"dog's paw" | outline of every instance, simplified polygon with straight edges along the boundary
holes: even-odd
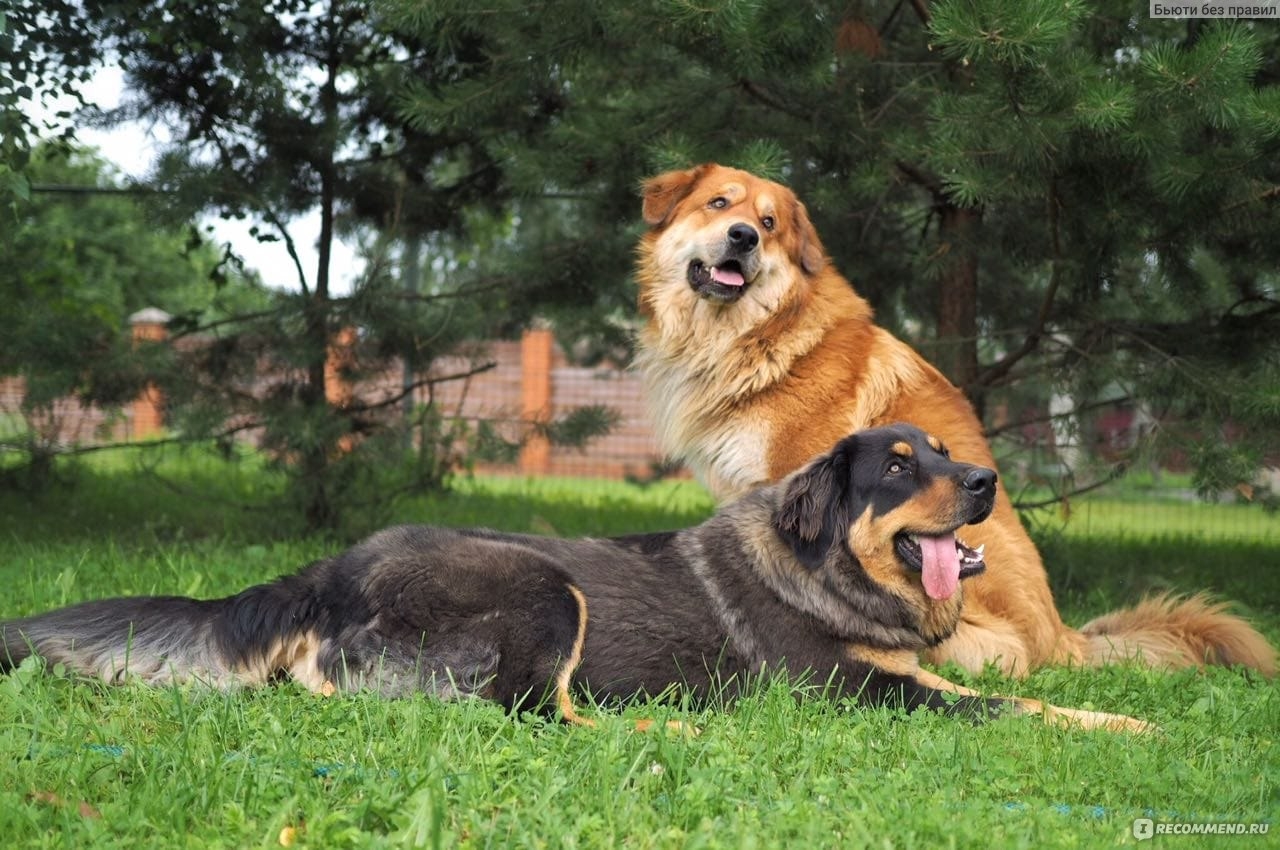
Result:
[[[1043,708],[1042,715],[1046,723],[1050,723],[1064,728],[1103,729],[1113,732],[1121,732],[1137,734],[1155,734],[1161,731],[1156,724],[1129,716],[1088,710],[1064,708],[1046,704]]]

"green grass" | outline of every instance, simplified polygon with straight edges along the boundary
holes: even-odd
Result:
[[[1159,722],[1163,734],[1146,738],[1058,730],[1016,717],[977,727],[931,714],[909,716],[802,698],[781,682],[768,683],[729,709],[693,711],[670,703],[633,706],[621,713],[588,707],[598,729],[568,728],[480,703],[442,705],[420,698],[384,702],[365,695],[320,698],[291,685],[227,695],[195,687],[155,689],[90,685],[28,666],[0,680],[0,837],[13,847],[277,847],[282,828],[293,827],[297,847],[1090,847],[1132,843],[1132,819],[1270,821],[1280,820],[1280,699],[1275,686],[1230,670],[1160,674],[1138,669],[1046,670],[1016,684],[991,673],[968,681],[984,689],[1042,698],[1058,704],[1123,712]],[[271,488],[252,467],[237,471],[185,458],[173,471],[181,489],[99,466],[81,468],[75,485],[38,496],[0,492],[0,616],[10,617],[86,598],[127,593],[220,595],[291,570],[341,544],[293,534],[276,513],[234,507],[262,500]],[[1265,529],[1229,535],[1190,534],[1182,525],[1153,530],[1119,519],[1111,526],[1036,525],[1065,617],[1075,623],[1155,589],[1209,589],[1237,601],[1274,641],[1280,639],[1280,545]],[[646,488],[507,479],[464,482],[453,495],[400,502],[390,520],[467,524],[559,534],[604,534],[687,525],[704,516],[711,504],[692,483]],[[703,730],[697,737],[631,732],[627,720],[646,716],[685,718]],[[1270,838],[1158,838],[1149,845],[1263,847]]]
[[[1166,537],[1212,541],[1236,542],[1246,540],[1280,546],[1280,515],[1269,513],[1260,506],[1231,503],[1208,503],[1196,500],[1168,501],[1091,497],[1072,501],[1068,510],[1061,507],[1038,509],[1026,512],[1027,522],[1044,533],[1059,531],[1078,539],[1102,537],[1129,537],[1142,540]]]

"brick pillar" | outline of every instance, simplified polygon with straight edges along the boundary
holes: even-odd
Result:
[[[162,434],[164,424],[163,417],[164,395],[154,383],[148,382],[139,396],[132,404],[132,438],[136,440],[148,439]],[[145,343],[159,343],[167,341],[169,314],[157,308],[146,308],[131,315],[129,319],[132,329],[132,344],[136,348]]]
[[[344,407],[350,404],[354,396],[354,390],[344,373],[354,365],[357,332],[355,328],[347,327],[338,331],[329,345],[327,352],[325,366],[325,398],[334,407]]]
[[[326,401],[335,408],[345,408],[351,404],[355,395],[354,388],[346,373],[355,365],[356,347],[358,340],[358,333],[354,327],[344,327],[336,333],[327,348],[324,385]],[[350,452],[355,446],[357,438],[355,434],[347,433],[338,438],[337,451],[343,454]]]
[[[544,422],[549,420],[551,415],[551,372],[554,338],[551,330],[544,328],[535,328],[526,331],[522,337],[521,350],[522,376],[522,402],[521,417],[524,422]],[[550,468],[550,444],[542,435],[533,435],[524,443],[519,456],[519,469],[522,474],[533,475],[546,475]]]

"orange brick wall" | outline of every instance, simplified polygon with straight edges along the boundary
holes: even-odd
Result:
[[[510,438],[522,433],[521,420],[561,416],[573,408],[586,405],[604,405],[616,410],[620,418],[615,430],[579,449],[552,446],[540,440],[525,447],[517,464],[483,467],[491,473],[619,478],[629,475],[645,476],[662,455],[654,439],[638,375],[616,366],[584,367],[571,365],[549,331],[532,329],[521,341],[496,341],[473,344],[451,356],[436,359],[423,376],[443,377],[465,373],[481,363],[495,363],[494,367],[462,381],[447,381],[415,391],[414,400],[417,404],[435,403],[442,416],[491,421]],[[49,439],[66,444],[91,444],[144,438],[163,432],[163,388],[150,387],[144,395],[121,410],[107,411],[81,405],[74,399],[59,400],[52,412],[35,422]],[[400,393],[403,379],[398,364],[360,385],[359,392],[371,400]],[[21,378],[0,378],[0,415],[17,416],[24,392]],[[336,361],[327,378],[327,390],[332,400],[342,401],[351,389],[342,385]],[[341,357],[341,341],[335,348],[335,361]],[[13,427],[0,422],[6,432]]]

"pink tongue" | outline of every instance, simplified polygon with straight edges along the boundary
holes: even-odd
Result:
[[[744,277],[738,272],[713,266],[711,269],[711,277],[714,281],[724,285],[738,287],[744,285]]]
[[[933,537],[920,536],[919,541],[921,546],[923,566],[922,579],[925,590],[930,597],[937,600],[947,600],[955,593],[959,583],[960,561],[954,534],[948,534],[943,536]]]

